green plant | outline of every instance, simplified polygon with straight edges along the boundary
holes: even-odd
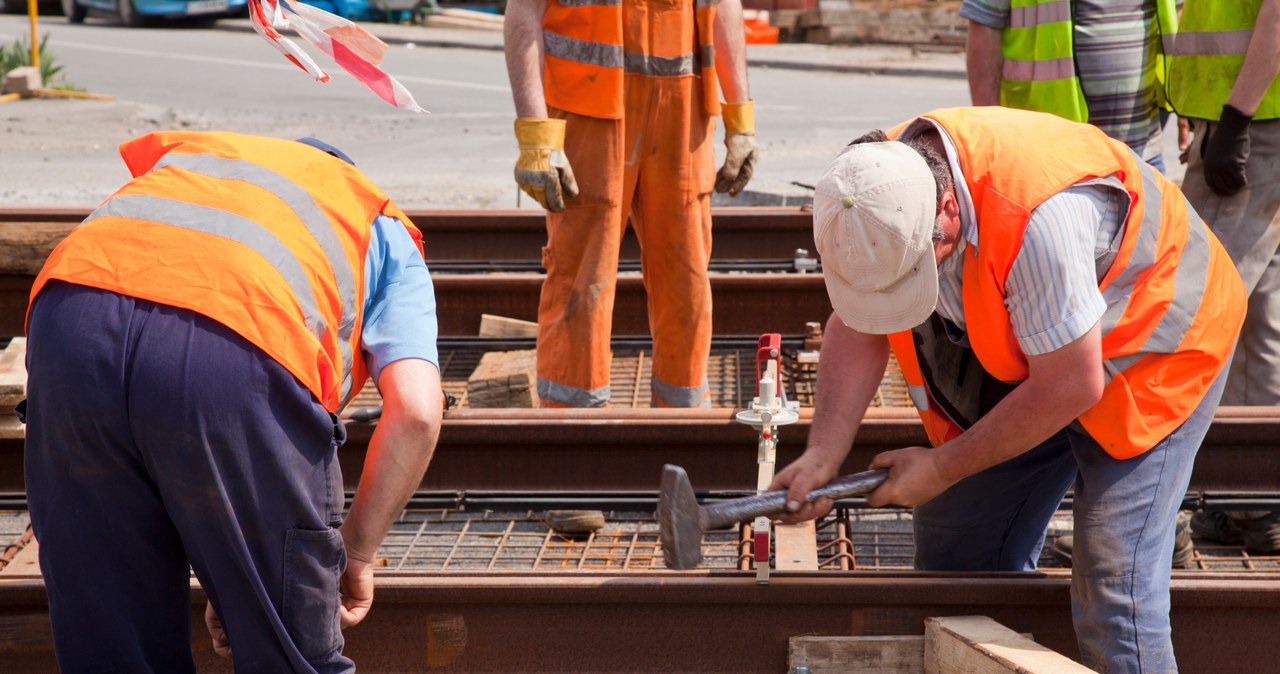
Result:
[[[20,35],[13,41],[0,46],[0,78],[13,69],[31,65],[31,53],[30,44],[25,36]],[[38,50],[39,54],[41,78],[46,86],[55,86],[53,82],[55,77],[62,71],[62,66],[55,63],[53,52],[48,49],[49,34],[47,32],[41,39]]]

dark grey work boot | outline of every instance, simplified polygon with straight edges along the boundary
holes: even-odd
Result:
[[[1280,516],[1273,512],[1235,511],[1199,511],[1194,514],[1191,520],[1191,527],[1196,535],[1206,540],[1229,545],[1242,545],[1250,551],[1272,554],[1280,552]]]
[[[1175,535],[1175,545],[1172,557],[1172,568],[1183,568],[1193,560],[1194,548],[1189,523],[1191,516],[1184,512],[1179,512],[1176,520]],[[1066,568],[1070,568],[1072,564],[1073,542],[1073,536],[1067,535],[1058,537],[1050,548],[1050,556]]]

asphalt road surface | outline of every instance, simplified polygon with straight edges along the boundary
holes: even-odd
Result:
[[[489,50],[392,46],[384,64],[431,114],[411,114],[388,106],[308,46],[334,80],[320,85],[284,59],[256,34],[193,26],[130,29],[92,18],[85,25],[69,25],[60,17],[42,18],[41,29],[66,80],[91,92],[115,96],[115,101],[29,100],[0,104],[0,206],[91,206],[101,201],[128,178],[114,148],[121,140],[161,128],[221,129],[288,137],[315,135],[341,148],[403,207],[514,207],[518,196],[511,175],[516,149],[512,129],[514,113],[502,52]],[[812,185],[840,147],[867,130],[886,127],[930,108],[968,103],[964,80],[843,74],[752,67],[749,74],[756,110],[761,159],[743,205],[803,200],[810,192],[796,183]],[[26,16],[4,15],[0,17],[0,43],[28,32]],[[720,157],[724,151],[718,131],[715,143]]]

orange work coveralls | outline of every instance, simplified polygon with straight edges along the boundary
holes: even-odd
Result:
[[[565,212],[547,214],[548,241],[542,252],[546,276],[538,310],[537,377],[543,406],[590,407],[607,405],[610,398],[611,328],[620,245],[629,215],[642,249],[642,265],[652,336],[652,405],[670,407],[708,406],[706,375],[712,328],[711,290],[707,272],[711,248],[710,196],[714,183],[713,117],[720,107],[712,80],[714,60],[709,33],[715,5],[704,0],[621,0],[623,62],[608,75],[622,71],[621,118],[599,116],[609,105],[581,83],[559,91],[554,70],[544,70],[550,117],[566,120],[565,154],[577,179],[580,195],[566,200]],[[543,26],[553,31],[546,17],[575,10],[551,0]]]

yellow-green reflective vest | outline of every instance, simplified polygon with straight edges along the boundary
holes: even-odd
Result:
[[[1172,62],[1168,84],[1168,96],[1178,114],[1186,117],[1217,120],[1241,69],[1261,5],[1263,0],[1186,0],[1181,19],[1181,29],[1170,52]],[[1280,117],[1280,77],[1277,77],[1265,93],[1253,119],[1270,119]]]
[[[1012,0],[1009,24],[1002,32],[1003,67],[1000,102],[1003,106],[1050,113],[1076,122],[1087,122],[1090,116],[1076,70],[1074,47],[1073,0]],[[1168,107],[1163,97],[1166,67],[1163,51],[1177,28],[1176,0],[1157,0],[1157,26],[1161,40],[1156,63],[1158,104],[1162,107]]]

